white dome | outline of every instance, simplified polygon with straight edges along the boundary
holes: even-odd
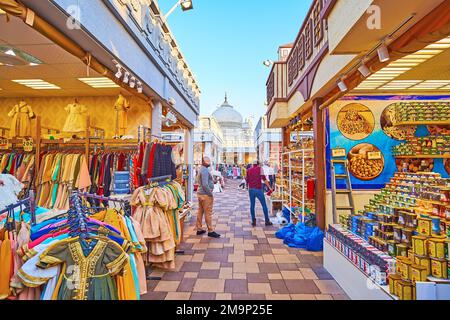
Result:
[[[229,105],[228,100],[227,102],[227,97],[225,97],[225,101],[213,114],[219,124],[224,128],[242,128],[243,123],[243,119],[242,115],[233,108],[233,106]]]

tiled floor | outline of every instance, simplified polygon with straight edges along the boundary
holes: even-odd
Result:
[[[302,250],[289,248],[273,235],[278,227],[265,228],[262,211],[258,205],[258,226],[253,229],[250,223],[248,195],[246,191],[237,190],[237,182],[228,181],[223,194],[216,194],[214,206],[216,231],[222,235],[222,239],[212,239],[205,236],[196,236],[195,223],[195,214],[187,224],[185,240],[179,249],[184,251],[184,255],[178,255],[176,259],[176,269],[170,272],[154,270],[152,275],[162,277],[162,281],[149,281],[149,293],[141,299],[146,300],[273,300],[313,300],[348,299],[344,292],[323,267],[323,253],[313,253]]]

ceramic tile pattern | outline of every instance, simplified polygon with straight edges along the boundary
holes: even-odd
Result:
[[[149,292],[142,300],[203,300],[207,299],[226,300],[326,300],[345,300],[349,298],[323,267],[323,255],[286,247],[274,234],[278,227],[265,227],[261,207],[257,206],[258,225],[255,229],[250,226],[248,193],[244,191],[238,190],[236,182],[228,181],[224,193],[215,195],[214,216],[216,231],[222,235],[222,239],[212,239],[205,236],[196,236],[195,223],[195,215],[186,223],[184,243],[178,248],[184,251],[184,255],[177,255],[177,271],[153,270],[152,275],[162,277],[161,281],[148,281]]]

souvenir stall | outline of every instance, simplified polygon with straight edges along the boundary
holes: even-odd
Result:
[[[0,113],[6,116],[0,118],[0,236],[0,299],[39,300],[139,300],[147,291],[147,278],[152,268],[174,269],[177,250],[183,238],[182,221],[191,208],[183,186],[177,182],[176,166],[172,159],[172,146],[151,136],[152,104],[137,86],[128,86],[118,82],[111,72],[100,72],[99,62],[91,57],[87,63],[79,59],[16,18],[7,21],[0,13]],[[16,42],[26,34],[27,45]],[[74,284],[81,289],[74,291]]]
[[[449,261],[450,179],[449,161],[450,105],[450,80],[440,72],[431,72],[445,57],[450,47],[450,38],[446,37],[430,44],[426,48],[391,63],[385,68],[370,76],[351,92],[329,106],[327,113],[328,142],[327,153],[328,188],[337,182],[333,180],[333,163],[338,159],[346,161],[350,177],[354,211],[349,214],[335,210],[342,202],[338,201],[329,206],[327,217],[330,224],[325,241],[324,265],[349,295],[356,299],[444,300],[450,298]],[[336,190],[346,192],[349,186],[339,181]],[[404,70],[395,68],[408,63],[412,66]],[[402,80],[392,80],[400,76]],[[368,290],[367,283],[372,284]]]

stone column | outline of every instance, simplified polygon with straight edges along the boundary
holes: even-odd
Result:
[[[152,126],[151,128],[152,138],[157,138],[161,139],[162,137],[162,105],[161,101],[157,100],[153,100],[152,103],[153,107],[152,112]]]

